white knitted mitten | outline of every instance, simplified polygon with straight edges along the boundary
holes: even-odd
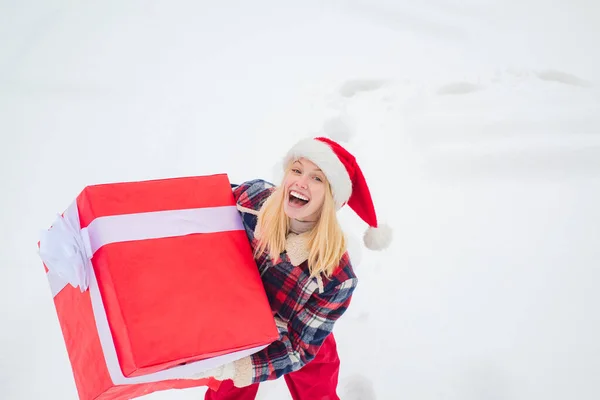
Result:
[[[197,373],[192,376],[192,379],[202,379],[212,377],[218,380],[222,380],[233,379],[235,375],[235,363],[228,363],[218,367],[201,372]]]

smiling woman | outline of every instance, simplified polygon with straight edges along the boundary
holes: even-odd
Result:
[[[378,224],[368,187],[354,156],[337,143],[325,138],[302,140],[290,149],[284,160],[285,175],[278,188],[260,179],[246,182],[234,189],[234,194],[276,322],[279,329],[280,338],[261,351],[243,359],[207,372],[198,377],[211,376],[224,381],[217,392],[207,390],[206,400],[231,399],[254,400],[260,382],[284,377],[293,399],[339,399],[336,393],[340,363],[332,330],[336,322],[349,307],[357,280],[347,252],[345,238],[335,213],[347,203],[370,227],[371,240],[375,231],[379,236],[379,242],[366,240],[367,248],[380,249],[387,246],[391,240],[390,229]]]
[[[265,202],[258,214],[258,222],[256,230],[256,237],[260,238],[255,250],[257,255],[267,251],[270,257],[276,259],[280,253],[285,251],[290,232],[302,235],[302,240],[306,241],[306,250],[308,257],[308,267],[311,276],[317,276],[322,273],[329,278],[338,265],[346,250],[346,240],[336,217],[337,208],[335,203],[332,186],[321,169],[306,157],[298,156],[289,156],[286,160],[286,173],[281,184]]]

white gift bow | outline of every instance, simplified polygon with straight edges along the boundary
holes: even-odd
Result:
[[[79,287],[82,293],[89,288],[90,280],[90,275],[92,267],[91,260],[93,254],[90,243],[90,239],[86,229],[81,229],[77,212],[66,212],[64,216],[59,214],[49,230],[41,231],[39,254],[50,272],[71,285],[76,288]]]

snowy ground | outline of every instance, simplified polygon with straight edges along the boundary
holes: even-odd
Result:
[[[336,329],[342,365],[341,399],[547,400],[600,398],[599,282],[600,248],[600,7],[596,0],[552,3],[546,1],[402,0],[302,1],[292,5],[279,1],[121,1],[83,2],[57,1],[0,2],[0,175],[2,191],[0,242],[1,289],[0,294],[0,399],[75,399],[76,391],[48,286],[35,248],[39,235],[87,184],[227,172],[233,181],[273,177],[281,154],[298,138],[323,132],[344,142],[357,156],[371,186],[378,214],[395,227],[395,245],[385,253],[370,253],[358,245],[364,224],[347,209],[339,214],[353,240],[351,250],[361,282],[353,305]],[[150,394],[147,399],[202,399],[203,388]],[[289,399],[282,381],[262,385],[260,400]]]

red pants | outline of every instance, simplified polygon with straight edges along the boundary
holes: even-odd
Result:
[[[283,375],[293,400],[340,400],[336,392],[338,380],[340,361],[338,356],[336,343],[332,333],[330,334],[323,343],[315,358],[308,364],[299,370],[285,375]],[[258,392],[259,384],[253,384],[247,387],[239,388],[233,386],[233,381],[227,380],[222,383],[218,391],[207,390],[204,400],[254,400]]]

